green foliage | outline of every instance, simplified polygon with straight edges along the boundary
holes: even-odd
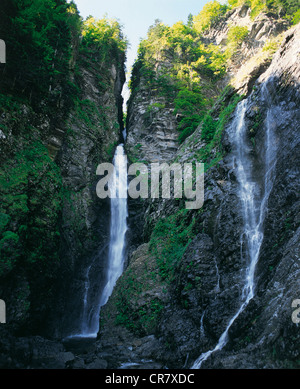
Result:
[[[297,10],[299,11],[297,11],[293,14],[293,18],[292,21],[294,25],[300,22],[300,9]]]
[[[182,89],[178,94],[175,100],[175,113],[179,112],[184,113],[187,115],[191,115],[195,112],[195,108],[196,106],[199,110],[200,109],[204,106],[205,106],[205,101],[199,92],[200,91],[193,91],[186,89]]]
[[[270,57],[277,51],[282,41],[282,35],[280,35],[278,36],[267,40],[262,49],[263,52],[268,52]]]
[[[230,7],[234,8],[240,5],[244,4],[245,0],[228,0],[228,3]]]
[[[4,213],[0,213],[0,234],[4,234],[3,233],[5,230],[5,228],[9,222],[11,218],[10,217],[10,216]]]
[[[0,38],[5,40],[7,51],[7,63],[1,67],[0,78],[0,129],[6,137],[1,142],[0,193],[0,277],[2,281],[11,271],[13,276],[21,274],[28,283],[32,314],[40,320],[46,312],[59,274],[59,252],[61,243],[59,229],[62,202],[66,193],[62,187],[62,178],[60,169],[50,157],[46,145],[57,128],[66,134],[65,142],[72,142],[74,133],[67,127],[74,119],[83,131],[88,130],[96,138],[101,136],[108,127],[106,108],[86,99],[81,92],[86,85],[85,75],[79,71],[86,65],[87,70],[94,75],[101,93],[112,87],[111,78],[112,65],[122,67],[125,56],[126,43],[122,36],[118,23],[104,19],[99,22],[90,18],[83,23],[75,4],[66,0],[3,0],[0,9]],[[84,223],[84,215],[77,211],[74,237],[76,244],[81,238],[76,230],[80,223]],[[34,331],[41,324],[34,320],[30,325],[30,329]],[[114,145],[106,144],[108,154],[112,152]],[[103,147],[97,142],[94,147]],[[119,126],[117,119],[113,126]],[[72,192],[72,199],[78,200]],[[115,110],[114,103],[111,109]]]
[[[249,32],[247,27],[245,25],[244,27],[240,26],[231,26],[229,29],[227,37],[227,45],[225,53],[226,58],[229,59],[237,52],[239,48],[242,43],[246,38],[247,37]]]
[[[64,0],[7,0],[4,12],[5,17],[0,29],[1,38],[5,40],[7,48],[7,62],[1,82],[2,89],[19,96],[23,96],[38,104],[41,99],[46,99],[50,91],[54,90],[58,83],[63,83],[66,79],[68,72],[68,64],[71,53],[71,28],[69,20],[74,27],[74,21],[68,12],[68,3]]]
[[[267,10],[266,9],[266,1],[258,0],[250,0],[251,12],[251,18],[253,19],[263,11]]]
[[[224,15],[228,9],[229,8],[225,5],[221,5],[218,1],[214,0],[209,2],[205,4],[202,10],[198,15],[194,17],[193,22],[194,20],[194,26],[197,32],[201,33],[207,29],[210,28],[213,23],[217,22],[220,18],[220,17]]]
[[[163,305],[159,299],[152,299],[147,306],[142,306],[136,311],[132,309],[125,294],[121,294],[116,304],[116,307],[118,311],[118,314],[115,321],[115,324],[123,326],[128,329],[140,336],[145,336],[154,332],[156,327],[158,319],[163,309]]]
[[[189,18],[190,22],[186,25],[181,22],[175,23],[171,28],[157,19],[154,25],[149,28],[147,39],[143,40],[140,44],[138,52],[138,59],[134,64],[129,85],[132,93],[132,99],[138,90],[141,82],[149,88],[156,95],[165,99],[167,109],[170,103],[175,109],[173,114],[179,114],[180,119],[178,124],[179,136],[179,141],[183,142],[188,136],[194,132],[211,103],[211,100],[205,97],[206,91],[199,86],[207,79],[212,84],[222,77],[226,70],[226,59],[224,53],[216,45],[206,45],[202,43],[201,36]],[[147,112],[145,119],[151,119],[152,107],[151,112]],[[161,64],[157,70],[157,63]]]
[[[211,115],[207,114],[204,119],[202,125],[201,137],[207,142],[210,142],[213,138],[217,129],[218,124],[217,121],[212,118]]]
[[[193,229],[195,221],[190,211],[183,209],[174,214],[164,218],[159,219],[155,226],[151,236],[149,248],[151,253],[155,255],[159,269],[159,273],[162,279],[169,281],[172,279],[176,266],[179,262],[184,254],[187,247],[195,235],[195,233]]]
[[[275,11],[283,15],[288,19],[291,20],[296,17],[297,19],[297,12],[299,16],[299,0],[266,0],[267,9]]]
[[[164,284],[159,276],[155,258],[149,254],[145,248],[142,261],[136,261],[134,257],[129,266],[119,280],[114,294],[110,303],[116,308],[116,311],[112,310],[113,319],[117,325],[121,325],[140,336],[152,334],[156,331],[158,321],[163,307],[163,303],[157,293],[157,289],[164,290]],[[155,294],[153,294],[153,286],[155,290]]]
[[[1,254],[0,269],[0,274],[5,272],[9,263],[21,262],[27,266],[37,263],[44,264],[51,274],[51,268],[47,268],[51,262],[54,270],[54,264],[58,259],[58,240],[59,234],[57,225],[61,203],[62,194],[61,190],[62,186],[60,173],[58,168],[48,155],[47,149],[38,142],[30,147],[17,153],[13,159],[8,161],[0,170],[0,198],[1,202],[0,211],[1,230],[0,237],[0,250]]]
[[[231,27],[230,27],[227,38],[229,42],[232,42],[238,44],[242,43],[245,39],[248,34],[248,28],[245,26],[233,26]]]
[[[105,18],[101,19],[96,19],[93,17],[88,17],[83,23],[82,37],[83,35],[82,45],[86,53],[94,52],[95,48],[99,49],[100,57],[100,61],[105,62],[113,56],[116,56],[120,53],[124,53],[126,50],[128,42],[123,36],[121,26],[117,20]]]
[[[241,6],[245,4],[250,6],[251,8],[251,14],[252,18],[256,17],[261,11],[266,10],[266,0],[228,0],[228,3],[231,8],[233,8]]]
[[[179,122],[178,128],[180,132],[179,137],[179,142],[182,143],[186,138],[188,136],[194,132],[202,118],[205,111],[206,101],[201,93],[195,91],[191,91],[187,89],[182,89],[178,94],[174,101],[175,107],[175,114],[179,113],[182,115],[182,119]]]
[[[7,63],[0,75],[0,86],[3,93],[12,95],[18,99],[22,98],[30,103],[34,110],[50,111],[61,107],[62,113],[66,114],[73,102],[73,97],[78,95],[78,86],[75,81],[71,83],[70,70],[75,70],[76,77],[76,61],[84,61],[83,57],[87,58],[88,66],[93,62],[102,66],[99,83],[103,82],[104,74],[108,80],[108,72],[114,59],[124,59],[127,43],[122,34],[121,27],[117,21],[105,18],[98,20],[90,17],[83,22],[74,2],[69,3],[65,0],[6,0],[1,15],[0,36],[5,40],[7,48]],[[84,55],[78,56],[78,51]]]
[[[299,22],[299,0],[228,0],[228,3],[231,8],[234,8],[246,4],[251,7],[251,16],[253,19],[257,16],[262,12],[266,11],[270,11],[275,12],[286,18],[290,20],[295,24]]]
[[[205,117],[202,124],[202,131],[201,135],[202,139],[206,140],[207,145],[198,150],[195,154],[199,162],[205,163],[205,170],[209,169],[212,166],[217,162],[223,157],[223,151],[221,147],[221,137],[226,124],[228,121],[231,115],[242,98],[242,96],[234,95],[231,99],[228,105],[224,106],[219,113],[218,120],[214,119],[209,112]],[[212,158],[212,152],[214,149],[214,158]]]

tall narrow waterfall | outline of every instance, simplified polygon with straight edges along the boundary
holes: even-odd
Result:
[[[248,145],[245,120],[245,114],[247,107],[247,100],[243,100],[237,107],[232,125],[230,129],[230,136],[233,147],[234,163],[239,184],[239,195],[241,202],[244,224],[244,228],[241,233],[240,244],[245,245],[246,249],[242,255],[247,256],[245,258],[247,265],[244,284],[242,287],[242,299],[240,308],[231,319],[214,349],[202,354],[194,363],[192,368],[196,369],[200,368],[202,363],[214,352],[222,349],[226,344],[228,340],[228,333],[230,328],[236,319],[246,307],[254,295],[255,284],[254,279],[256,265],[258,260],[261,246],[263,239],[263,225],[268,199],[272,189],[272,174],[276,161],[276,147],[272,130],[272,126],[274,121],[272,109],[268,109],[265,124],[264,165],[264,187],[260,188],[257,182],[254,181],[254,172],[253,163],[251,157],[251,149]],[[262,92],[264,97],[265,90],[264,87]]]
[[[96,338],[99,328],[99,319],[101,307],[105,305],[112,292],[116,282],[123,270],[125,255],[125,237],[127,229],[127,219],[128,215],[127,204],[127,158],[125,154],[123,144],[117,146],[113,162],[114,168],[113,175],[110,177],[109,188],[111,194],[110,207],[111,211],[110,226],[110,235],[108,259],[105,280],[106,283],[102,292],[95,295],[95,290],[99,292],[99,288],[92,284],[98,281],[97,277],[92,277],[93,266],[94,262],[87,267],[85,277],[83,303],[83,310],[81,322],[81,332],[68,338]],[[103,251],[96,256],[94,260],[98,260],[103,258]]]
[[[110,183],[111,197],[111,216],[110,235],[109,256],[107,274],[107,281],[101,297],[100,306],[105,305],[112,292],[116,282],[122,273],[124,264],[125,254],[125,237],[127,229],[127,219],[128,215],[127,202],[127,158],[124,152],[123,145],[119,145],[116,150],[114,161],[114,174]]]

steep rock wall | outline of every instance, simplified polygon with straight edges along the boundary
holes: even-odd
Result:
[[[176,368],[190,367],[200,354],[215,347],[219,338],[240,306],[245,264],[241,256],[240,240],[243,227],[243,218],[238,195],[238,183],[232,162],[231,145],[228,135],[234,116],[233,111],[223,131],[221,145],[223,152],[221,160],[212,164],[205,174],[205,201],[202,209],[187,216],[175,217],[177,229],[185,222],[186,230],[190,224],[192,238],[180,260],[174,264],[173,278],[167,283],[159,269],[160,265],[147,276],[147,263],[153,263],[145,254],[145,245],[138,248],[131,258],[132,263],[118,282],[112,297],[102,312],[101,342],[106,348],[115,346],[120,360],[130,359],[143,365],[141,358],[149,358],[164,366]],[[299,340],[298,327],[291,320],[292,300],[298,298],[299,283],[298,218],[299,199],[296,194],[297,187],[299,144],[299,66],[298,62],[300,26],[296,26],[285,34],[282,43],[275,56],[249,78],[235,85],[235,91],[247,90],[246,124],[248,129],[248,146],[252,151],[252,158],[258,183],[263,186],[264,174],[264,139],[267,125],[271,126],[278,152],[273,187],[269,200],[264,227],[264,238],[255,275],[256,284],[255,297],[230,328],[228,343],[222,351],[214,353],[202,366],[209,368],[274,368],[297,367]],[[147,255],[154,255],[159,260],[160,239],[174,245],[178,243],[170,237],[175,228],[171,222],[170,215],[177,215],[180,204],[178,200],[150,201],[146,204],[144,240],[149,241],[156,221],[160,221],[161,234],[152,235]],[[173,156],[178,162],[198,161],[198,153],[206,144],[201,138],[201,125],[184,143]],[[138,111],[129,112],[129,118],[136,118],[129,125],[134,131],[136,141],[143,138],[138,136]],[[229,90],[215,106],[215,116],[220,112],[220,103],[228,104],[234,91]],[[140,286],[142,297],[133,306],[129,303]],[[217,149],[211,149],[212,161]],[[142,153],[136,155],[145,157],[145,145]],[[117,366],[116,360],[111,360],[112,366]],[[121,293],[125,288],[129,297]],[[135,287],[131,289],[133,279]],[[126,351],[128,345],[132,351]],[[272,112],[271,121],[268,113]]]
[[[62,239],[61,250],[62,266],[58,286],[61,290],[61,306],[57,305],[53,310],[56,317],[52,323],[55,336],[59,337],[69,335],[79,330],[83,303],[85,274],[87,266],[92,263],[93,273],[98,279],[99,290],[94,292],[100,294],[104,275],[103,271],[106,267],[108,240],[109,242],[109,225],[108,221],[110,217],[109,200],[102,200],[97,197],[96,186],[99,178],[96,174],[97,166],[104,162],[111,162],[116,145],[120,143],[123,128],[121,91],[125,80],[125,75],[123,67],[124,59],[120,56],[112,60],[110,69],[104,69],[108,74],[108,79],[104,90],[99,86],[97,76],[104,71],[100,68],[106,65],[99,62],[94,65],[79,58],[79,76],[77,81],[81,92],[80,101],[75,111],[71,112],[67,121],[68,130],[57,156],[58,163],[61,168],[63,183],[66,193],[62,210],[61,225],[61,233]]]
[[[63,76],[51,77],[45,93],[40,95],[27,79],[28,75],[20,64],[18,76],[10,78],[11,63],[1,66],[1,114],[0,125],[1,171],[0,284],[0,296],[6,303],[6,324],[0,326],[0,367],[65,367],[69,357],[60,341],[62,337],[77,329],[82,307],[84,276],[82,272],[87,263],[95,259],[95,274],[99,275],[99,287],[106,259],[105,252],[108,239],[109,202],[98,199],[96,192],[98,178],[95,172],[99,163],[112,161],[115,147],[120,141],[123,128],[122,99],[121,92],[125,77],[124,67],[125,51],[106,46],[106,57],[102,56],[103,42],[92,45],[87,49],[79,35],[81,24],[77,11],[73,10],[64,20],[71,18],[69,35],[63,37],[63,45],[57,36],[56,47],[67,46],[66,52],[56,51],[55,57],[63,66]],[[11,1],[6,1],[9,11],[5,15],[9,27],[16,12],[24,12],[23,7],[17,9]],[[13,54],[12,43],[6,35],[1,35],[8,43],[8,49]],[[57,342],[43,338],[57,338]],[[65,12],[62,6],[57,12]],[[24,54],[29,47],[24,46]]]

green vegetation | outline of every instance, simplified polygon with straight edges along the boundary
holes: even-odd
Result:
[[[226,46],[223,51],[217,45],[204,45],[202,38],[202,34],[215,23],[217,23],[230,8],[244,4],[251,6],[254,17],[263,10],[276,10],[294,21],[298,20],[299,16],[293,0],[288,5],[286,1],[238,0],[229,0],[229,5],[222,5],[215,0],[207,3],[199,14],[195,16],[190,15],[186,24],[179,22],[170,27],[157,20],[149,29],[147,38],[140,43],[137,60],[133,67],[130,85],[133,98],[140,85],[140,79],[150,89],[152,94],[165,99],[165,108],[174,107],[174,113],[178,118],[178,139],[181,144],[187,137],[191,135],[202,121],[218,96],[218,82],[224,75],[228,65],[238,52],[241,45],[247,38],[249,32],[247,27],[237,26],[231,26],[228,33]],[[208,137],[204,136],[204,140],[211,141],[211,137],[208,133]],[[145,120],[149,115],[150,111],[145,114]],[[270,47],[265,48],[271,53]],[[204,134],[209,130],[205,129]]]
[[[180,261],[187,247],[195,235],[194,226],[195,220],[192,213],[189,210],[183,209],[167,217],[159,219],[155,226],[151,236],[149,248],[151,253],[155,256],[159,270],[160,277],[168,282],[172,280],[176,266]]]
[[[15,277],[24,277],[28,283],[29,292],[23,297],[24,303],[36,317],[30,325],[38,328],[40,318],[47,312],[50,297],[54,294],[55,283],[59,276],[60,258],[60,229],[62,204],[64,200],[79,201],[69,189],[63,187],[61,169],[48,154],[53,150],[47,145],[57,129],[65,132],[65,146],[74,140],[73,119],[84,132],[88,129],[98,142],[94,147],[102,147],[101,142],[104,133],[112,126],[119,131],[118,119],[108,123],[108,109],[89,100],[83,95],[82,90],[86,82],[85,76],[81,70],[84,66],[97,80],[99,89],[104,92],[112,89],[111,74],[112,63],[119,71],[118,66],[122,67],[127,43],[123,36],[118,22],[104,18],[98,21],[91,17],[84,21],[79,15],[75,4],[66,0],[6,0],[1,3],[0,18],[0,37],[5,40],[7,51],[7,64],[1,66],[0,79],[0,129],[6,138],[1,137],[0,198],[0,278],[4,284]],[[101,150],[104,159],[113,152],[114,137]],[[74,239],[80,239],[75,228],[85,222],[85,217],[78,211],[74,231]],[[115,113],[115,104],[112,109]]]
[[[223,151],[221,145],[221,136],[226,125],[231,115],[234,111],[237,105],[242,98],[242,96],[234,95],[230,100],[229,104],[223,104],[217,119],[211,116],[210,111],[205,117],[202,124],[201,138],[207,142],[207,144],[196,152],[197,161],[205,163],[205,170],[206,170],[220,160],[223,156]],[[211,154],[214,149],[214,155]]]
[[[178,112],[183,116],[179,123],[178,127],[180,134],[178,138],[181,143],[184,139],[195,131],[205,112],[206,102],[201,93],[197,93],[195,89],[194,90],[182,89],[178,94],[174,101],[175,105],[175,109],[174,113],[177,114]]]
[[[119,295],[119,299],[116,305],[118,312],[116,319],[115,324],[121,325],[137,334],[137,335],[142,336],[153,333],[154,332],[161,312],[163,308],[162,302],[158,299],[153,299],[145,306],[140,307],[136,312],[129,304],[128,298],[126,298],[125,294],[121,294],[123,295]]]
[[[195,24],[190,22],[186,25],[180,21],[170,27],[157,20],[154,25],[150,27],[147,38],[141,42],[138,54],[138,59],[133,67],[130,86],[133,97],[138,90],[141,79],[158,96],[166,100],[166,109],[170,103],[175,105],[175,114],[181,115],[178,128],[180,133],[179,137],[180,143],[196,129],[212,101],[206,97],[207,89],[205,80],[209,80],[212,85],[210,89],[212,90],[214,83],[225,74],[226,66],[226,57],[217,46],[203,44]],[[157,72],[156,68],[157,61],[161,61],[161,66]],[[165,61],[160,60],[165,57]]]
[[[252,18],[254,18],[263,11],[271,11],[276,13],[290,20],[295,24],[299,22],[299,0],[228,0],[229,6],[233,8],[245,4],[251,6],[251,14]]]
[[[300,9],[297,10],[299,11],[296,11],[293,15],[292,23],[295,25],[296,24],[300,22]]]
[[[57,224],[62,198],[62,184],[59,169],[49,156],[46,148],[41,143],[36,143],[29,148],[21,151],[16,154],[13,160],[7,162],[0,171],[1,204],[0,209],[1,232],[0,237],[0,276],[9,271],[19,262],[20,265],[30,268],[32,264],[36,264],[40,267],[51,265],[55,270],[55,264],[58,259],[58,246],[59,233]],[[52,273],[51,268],[47,268],[47,274]]]
[[[118,281],[110,303],[111,307],[109,311],[115,324],[120,325],[130,330],[139,336],[143,336],[153,334],[156,330],[160,315],[163,308],[163,302],[162,300],[165,289],[164,283],[159,275],[155,258],[148,252],[147,246],[138,250],[137,254],[132,258],[129,266]],[[108,312],[104,310],[104,317]]]
[[[219,21],[221,17],[225,14],[229,7],[225,5],[221,5],[218,1],[214,0],[209,2],[205,4],[202,10],[198,15],[193,18],[194,25],[197,32],[201,33],[208,29],[209,28],[215,23]]]
[[[215,119],[214,120],[210,114],[207,114],[204,119],[202,125],[202,129],[201,136],[206,142],[210,142],[213,138],[217,129],[218,123]]]
[[[205,170],[207,170],[214,165],[224,157],[224,152],[221,145],[221,138],[224,128],[239,102],[244,97],[234,94],[230,99],[228,103],[220,103],[218,110],[211,110],[207,112],[199,125],[199,131],[188,140],[188,146],[192,147],[193,143],[198,141],[198,135],[200,130],[201,138],[205,141],[205,145],[198,149],[194,150],[193,157],[199,162],[205,163]],[[218,101],[222,101],[226,95],[232,88],[228,85],[221,94]]]
[[[266,41],[266,42],[262,49],[263,52],[266,52],[271,56],[277,51],[280,46],[281,42],[282,44],[283,35],[281,34],[276,37],[270,39]]]
[[[67,80],[69,70],[68,65],[71,55],[71,31],[74,26],[74,17],[67,11],[71,6],[64,0],[11,0],[5,2],[3,12],[4,18],[1,22],[0,32],[1,38],[6,41],[8,55],[7,62],[0,85],[2,90],[19,97],[30,100],[31,104],[38,105],[40,99],[47,99],[51,91],[55,90],[58,84],[64,85]],[[54,91],[49,103],[53,103],[53,97],[56,101],[60,96],[61,92],[56,96]]]
[[[185,209],[180,209],[168,216],[158,219],[153,229],[149,244],[149,252],[156,260],[159,275],[161,279],[165,281],[167,285],[172,283],[181,264],[187,249],[198,232],[197,223],[199,214],[203,212],[203,209],[193,212]],[[243,96],[233,95],[228,103],[220,103],[218,113],[214,110],[207,112],[200,124],[201,128],[201,138],[206,141],[206,145],[199,149],[194,151],[194,156],[200,162],[205,162],[207,170],[224,156],[224,152],[221,147],[221,136],[226,124],[242,97]],[[191,283],[187,283],[184,287],[185,292],[197,286],[201,285],[201,281],[198,277],[196,286]],[[230,91],[227,87],[221,95],[220,100],[226,101],[225,97]],[[188,302],[182,299],[181,303],[183,307],[188,308]],[[195,265],[191,261],[185,271]]]
[[[91,17],[84,21],[79,15],[76,6],[73,2],[69,3],[65,0],[6,0],[3,5],[1,16],[0,37],[5,40],[7,48],[7,63],[0,78],[0,87],[3,94],[13,95],[16,99],[28,102],[37,110],[46,110],[52,112],[59,107],[64,110],[69,110],[73,102],[72,97],[78,95],[78,86],[70,80],[70,69],[74,64],[75,59],[78,50],[89,59],[93,58],[96,63],[102,62],[103,69],[109,68],[105,64],[125,53],[127,42],[122,33],[120,24],[115,20],[105,18],[98,20]]]
[[[178,139],[181,143],[194,132],[217,99],[219,93],[218,82],[224,75],[228,66],[238,55],[241,44],[247,40],[249,32],[246,26],[229,26],[226,46],[222,50],[216,45],[208,45],[203,43],[203,34],[223,17],[229,9],[245,4],[251,7],[251,14],[253,18],[263,11],[275,12],[295,23],[300,20],[299,5],[298,0],[229,0],[227,5],[223,5],[214,0],[207,3],[198,15],[189,15],[187,23],[179,22],[170,27],[158,20],[149,28],[147,39],[142,40],[139,47],[138,58],[133,67],[130,85],[133,99],[141,84],[140,81],[151,90],[151,94],[164,99],[166,108],[174,107],[174,113],[178,119]],[[212,128],[213,122],[208,123],[208,119],[206,118],[203,131],[204,141],[211,141]],[[268,55],[272,55],[277,46],[277,40],[274,39],[267,44],[264,50]],[[150,112],[145,112],[145,120],[151,119]]]
[[[229,5],[233,8],[245,4],[251,7],[251,17],[254,18],[261,12],[265,10],[266,10],[266,2],[263,0],[228,0]]]
[[[92,17],[88,17],[83,23],[83,27],[82,31],[83,39],[82,44],[87,53],[90,48],[94,54],[96,49],[100,49],[101,62],[104,62],[111,58],[111,55],[114,54],[118,55],[118,52],[125,52],[127,46],[127,42],[122,33],[121,26],[116,19],[112,19],[104,18],[99,20]]]
[[[245,40],[248,35],[248,29],[245,25],[245,27],[239,26],[231,26],[229,29],[227,37],[227,45],[225,53],[227,59],[231,59],[233,56],[238,50],[243,41]]]

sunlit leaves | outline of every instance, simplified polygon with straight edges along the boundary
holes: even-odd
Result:
[[[228,8],[226,5],[221,5],[218,1],[214,0],[209,2],[205,4],[202,10],[198,15],[194,16],[194,28],[195,28],[197,32],[201,33],[207,29],[223,15],[224,15]]]

